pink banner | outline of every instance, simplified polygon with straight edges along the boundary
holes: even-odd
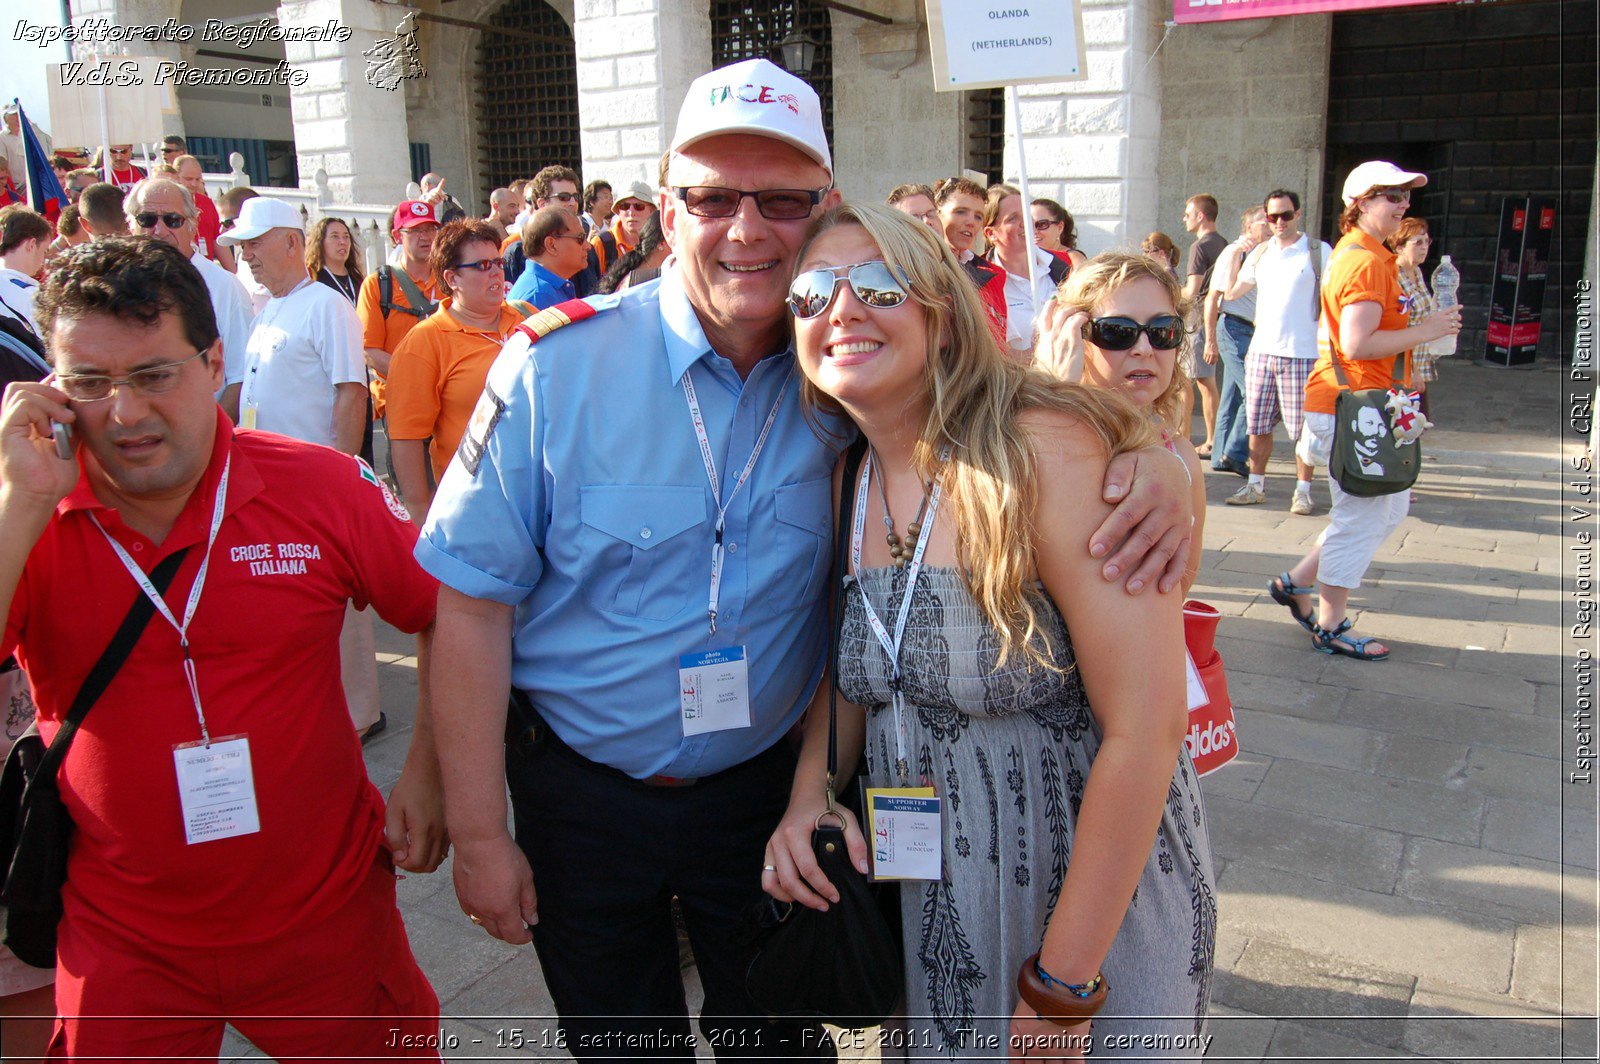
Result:
[[[1445,3],[1451,0],[1174,0],[1174,20],[1179,23],[1194,23],[1321,13],[1404,7]]]

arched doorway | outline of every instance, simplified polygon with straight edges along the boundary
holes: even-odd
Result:
[[[810,74],[799,75],[817,91],[821,102],[825,130],[830,146],[833,142],[833,86],[831,18],[828,8],[809,0],[712,0],[710,7],[713,68],[751,58],[777,59],[776,47],[791,31],[798,31],[809,36],[818,45]]]
[[[578,170],[581,165],[578,100],[573,33],[565,19],[544,0],[507,0],[489,20],[491,25],[520,34],[483,33],[479,49],[480,81],[478,95],[479,162],[484,192],[530,176],[546,165],[564,165]],[[536,40],[522,34],[538,35]]]

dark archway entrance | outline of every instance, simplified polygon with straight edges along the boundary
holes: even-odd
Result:
[[[793,30],[809,35],[818,45],[812,69],[808,75],[799,75],[819,93],[825,130],[831,148],[833,141],[833,82],[831,17],[828,9],[810,0],[711,0],[710,11],[713,68],[756,57],[780,61],[775,51],[779,42]]]
[[[1342,181],[1353,166],[1367,159],[1385,159],[1430,176],[1430,184],[1414,196],[1411,213],[1429,222],[1434,254],[1425,268],[1430,274],[1439,254],[1451,254],[1461,271],[1465,326],[1457,349],[1463,357],[1481,358],[1501,208],[1505,196],[1541,195],[1555,199],[1557,212],[1550,281],[1546,288],[1540,358],[1567,358],[1573,320],[1572,289],[1582,270],[1596,160],[1596,7],[1592,0],[1509,0],[1502,2],[1336,15],[1333,24],[1324,205],[1325,238],[1336,241]]]
[[[479,159],[484,194],[515,179],[530,177],[544,166],[556,164],[581,169],[578,98],[573,33],[566,20],[543,0],[508,0],[489,20],[492,26],[542,35],[547,41],[484,31],[479,48],[479,84],[478,99]]]

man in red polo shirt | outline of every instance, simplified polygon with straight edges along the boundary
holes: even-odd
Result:
[[[410,558],[416,530],[366,466],[347,454],[264,432],[235,431],[212,398],[222,379],[222,350],[204,281],[179,252],[157,241],[111,238],[69,251],[39,296],[39,323],[56,362],[53,379],[8,385],[0,413],[0,658],[14,651],[33,682],[42,736],[49,743],[92,664],[138,596],[153,596],[158,611],[74,738],[58,779],[74,828],[59,934],[54,1057],[216,1057],[228,1021],[271,1057],[438,1058],[426,1045],[437,1032],[438,1001],[412,956],[396,904],[393,866],[432,871],[447,850],[428,707],[420,703],[411,751],[387,808],[368,778],[341,694],[338,637],[348,600],[419,636],[419,670],[425,678],[437,585]],[[144,575],[186,548],[164,599]],[[63,461],[51,442],[52,421],[70,425],[78,454]]]

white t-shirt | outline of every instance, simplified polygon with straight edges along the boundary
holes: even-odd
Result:
[[[349,301],[329,287],[307,279],[286,296],[272,298],[255,321],[248,343],[241,395],[241,421],[248,424],[250,415],[244,412],[253,408],[256,428],[331,447],[335,441],[333,414],[337,384],[367,382],[360,322]]]
[[[18,318],[37,334],[37,327],[34,317],[34,302],[40,286],[36,280],[15,269],[0,267],[0,315]]]
[[[1050,274],[1050,265],[1055,258],[1042,249],[1034,247],[1035,272],[1031,295],[1028,275],[1006,273],[1004,292],[1007,303],[1006,337],[1008,346],[1015,352],[1031,352],[1036,334],[1036,321],[1055,291]]]
[[[1316,283],[1310,257],[1308,237],[1302,233],[1295,243],[1286,248],[1280,247],[1275,239],[1269,239],[1258,254],[1253,251],[1242,266],[1240,280],[1256,284],[1255,330],[1248,353],[1309,360],[1317,359],[1317,318],[1312,309],[1321,305],[1315,294]],[[1326,242],[1318,241],[1321,257],[1319,272],[1324,277],[1332,250]]]
[[[242,381],[245,372],[247,347],[255,315],[250,297],[237,277],[197,250],[189,260],[198,269],[207,286],[223,345],[225,385]]]
[[[1245,256],[1240,254],[1241,242],[1236,240],[1225,247],[1214,266],[1208,292],[1225,292],[1237,281]],[[1250,322],[1254,321],[1256,310],[1256,295],[1254,289],[1237,299],[1222,299],[1220,311]]]

